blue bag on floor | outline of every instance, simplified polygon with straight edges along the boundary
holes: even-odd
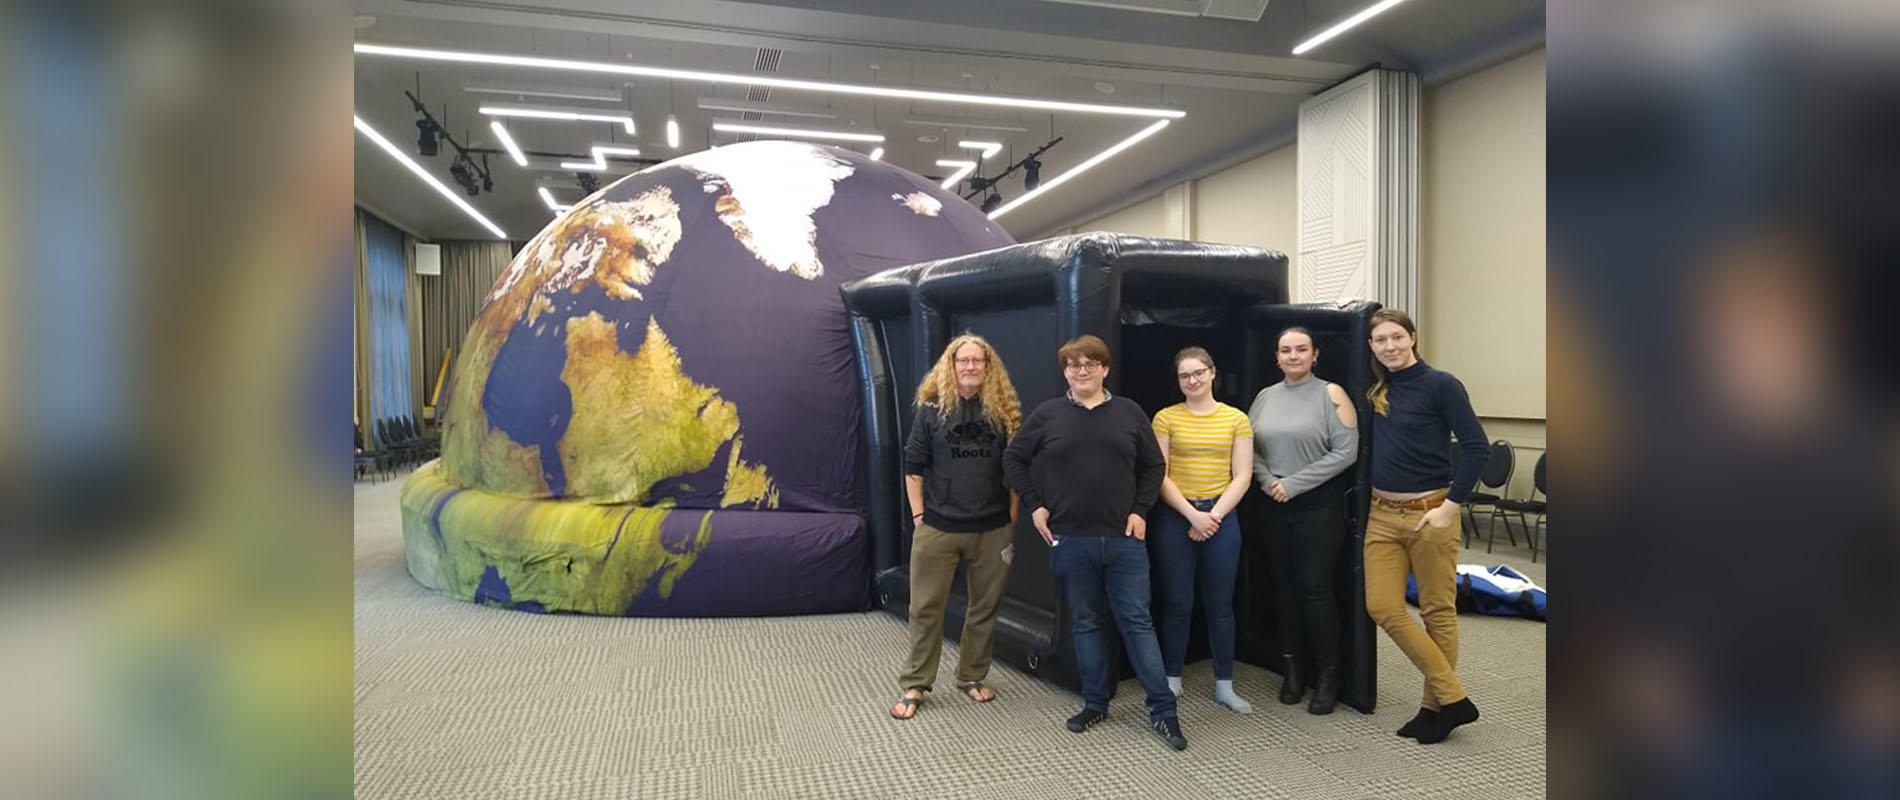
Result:
[[[1503,565],[1488,567],[1475,564],[1459,564],[1456,606],[1460,613],[1474,612],[1486,615],[1523,617],[1545,621],[1546,591],[1515,570]],[[1418,601],[1416,578],[1407,575],[1406,599],[1415,606]]]

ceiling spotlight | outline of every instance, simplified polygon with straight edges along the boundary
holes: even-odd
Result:
[[[883,147],[880,146],[875,148],[870,152],[869,157],[872,160],[876,161],[881,160],[886,150]]]
[[[458,157],[450,166],[449,171],[452,178],[470,196],[479,196],[482,187],[476,182],[473,168],[465,157]]]
[[[599,182],[598,177],[593,174],[586,172],[577,172],[576,176],[583,193],[590,196],[599,189]]]
[[[979,209],[986,214],[992,212],[1002,204],[1003,200],[999,193],[992,192],[986,196]]]
[[[438,152],[437,134],[441,131],[433,120],[425,116],[417,121],[416,125],[419,131],[417,145],[418,155],[425,157],[435,157]]]
[[[1021,162],[1021,166],[1024,171],[1024,186],[1026,190],[1034,190],[1040,185],[1040,169],[1042,165],[1040,161],[1032,156]]]
[[[674,115],[669,115],[666,122],[666,130],[665,128],[667,146],[672,149],[678,149],[680,145],[680,127],[677,119]]]

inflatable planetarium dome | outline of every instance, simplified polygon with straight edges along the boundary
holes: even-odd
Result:
[[[457,354],[442,402],[442,458],[423,466],[402,488],[403,526],[408,569],[420,583],[459,598],[518,609],[621,615],[691,616],[811,613],[864,608],[869,599],[870,551],[859,462],[860,381],[839,285],[886,269],[1006,246],[1011,237],[970,204],[926,178],[838,147],[762,140],[697,152],[628,176],[576,204],[525,244],[492,290]]]

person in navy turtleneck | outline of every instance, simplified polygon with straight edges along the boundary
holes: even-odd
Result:
[[[1369,339],[1378,379],[1369,394],[1374,413],[1370,422],[1372,499],[1364,541],[1366,611],[1426,677],[1421,711],[1397,733],[1426,745],[1443,741],[1455,727],[1477,720],[1478,712],[1455,673],[1458,650],[1456,595],[1460,508],[1472,491],[1489,455],[1486,437],[1461,382],[1449,373],[1436,370],[1417,357],[1415,324],[1403,311],[1383,308],[1372,315]],[[1422,628],[1406,611],[1405,592],[1408,573],[1417,579]],[[1454,432],[1460,447],[1455,465],[1447,447]]]

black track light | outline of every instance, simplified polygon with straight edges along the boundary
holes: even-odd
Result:
[[[1001,206],[1003,199],[997,192],[991,192],[983,201],[979,209],[985,213],[991,213]]]
[[[440,131],[434,120],[425,116],[417,121],[416,125],[419,131],[417,140],[418,154],[423,157],[435,157],[438,152],[438,145],[437,136]]]
[[[586,172],[577,172],[576,175],[580,186],[584,195],[591,195],[599,189],[599,180],[594,174]]]
[[[1040,161],[1032,156],[1025,159],[1020,163],[1024,172],[1024,186],[1026,190],[1034,190],[1040,184]]]
[[[464,156],[460,156],[454,161],[449,169],[452,178],[470,196],[478,196],[481,192],[481,186],[476,179],[472,163]]]

